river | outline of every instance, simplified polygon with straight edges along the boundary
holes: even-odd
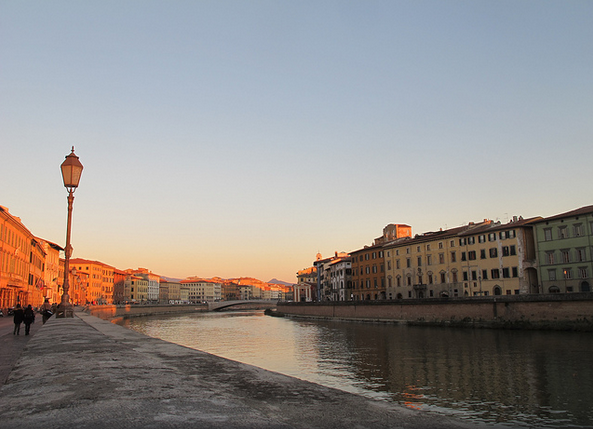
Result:
[[[216,313],[195,313],[182,316],[159,316],[127,319],[121,322],[124,326],[153,337],[320,384],[380,400],[500,427],[551,428],[593,428],[593,334],[576,332],[521,331],[428,327],[415,327],[402,325],[302,320],[266,316],[260,311]]]

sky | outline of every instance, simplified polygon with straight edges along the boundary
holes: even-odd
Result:
[[[144,267],[165,277],[252,277],[296,282],[296,271],[311,266],[318,251],[325,257],[369,246],[389,223],[405,223],[417,234],[488,219],[506,222],[514,216],[549,216],[593,204],[593,1],[321,0],[212,0],[106,0],[66,1],[0,0],[0,205],[7,207],[34,235],[65,246],[67,198],[59,167],[73,146],[85,169],[75,195],[72,229],[73,257],[97,260],[121,269]]]

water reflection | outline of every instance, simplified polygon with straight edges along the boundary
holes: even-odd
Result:
[[[455,415],[461,418],[515,427],[590,427],[593,417],[593,336],[588,333],[452,329],[337,322],[305,321],[268,317],[259,312],[193,314],[181,317],[146,318],[125,320],[124,325],[148,335],[321,384],[378,399],[396,402],[408,407]]]

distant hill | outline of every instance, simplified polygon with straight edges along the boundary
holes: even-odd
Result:
[[[287,286],[292,286],[293,284],[294,283],[290,283],[279,280],[275,278],[273,278],[266,283],[271,284],[277,284]]]

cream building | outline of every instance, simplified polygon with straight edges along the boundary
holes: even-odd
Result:
[[[213,302],[221,300],[222,292],[222,285],[221,283],[198,279],[181,280],[181,284],[189,288],[189,303],[195,304],[205,302]]]
[[[537,289],[537,275],[532,223],[536,218],[528,220],[514,218],[511,222],[504,224],[487,220],[443,231],[430,232],[410,238],[399,239],[384,246],[388,299],[410,299],[519,294],[530,293]]]

